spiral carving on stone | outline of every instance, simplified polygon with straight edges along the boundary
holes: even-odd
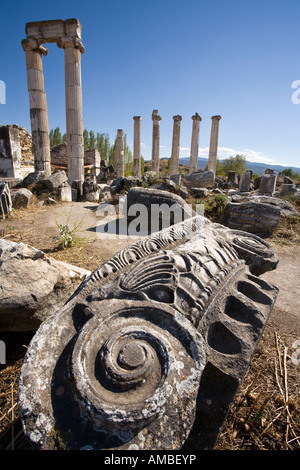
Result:
[[[274,252],[270,245],[266,241],[254,234],[253,234],[237,230],[224,229],[223,231],[226,237],[240,256],[246,260],[253,274],[260,275],[267,271],[275,269],[278,263],[278,259],[274,256]]]
[[[188,396],[193,404],[204,362],[204,352],[203,341],[200,335],[191,329],[185,319],[170,309],[166,310],[144,305],[120,302],[118,308],[113,302],[113,314],[101,319],[96,316],[83,327],[78,337],[72,353],[72,375],[74,380],[75,396],[83,415],[92,422],[94,429],[119,436],[125,431],[131,433],[131,441],[134,433],[162,415],[167,419],[166,408],[175,407],[178,413],[186,415],[187,410],[182,408],[182,394],[186,395],[183,401],[185,404]],[[189,412],[192,417],[193,413],[189,405]],[[111,310],[111,306],[105,305],[106,309]]]

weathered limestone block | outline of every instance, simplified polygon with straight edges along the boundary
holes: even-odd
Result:
[[[224,218],[224,224],[230,228],[241,230],[252,233],[262,235],[267,235],[273,232],[279,223],[281,214],[280,208],[274,205],[257,202],[250,201],[241,203],[229,202],[226,204]]]
[[[248,170],[241,176],[241,177],[239,185],[239,190],[242,192],[249,192],[251,188],[252,171]]]
[[[237,176],[238,176],[235,171],[229,170],[228,173],[228,183],[231,185],[236,185],[238,182]]]
[[[64,171],[59,171],[43,179],[43,185],[51,191],[55,190],[56,189],[64,183],[68,181],[68,178],[65,171],[63,170]]]
[[[241,203],[250,202],[261,203],[269,205],[272,207],[277,207],[280,211],[280,217],[284,217],[288,218],[299,217],[300,213],[295,209],[291,203],[279,197],[274,197],[263,195],[243,196],[236,194],[231,197],[231,201]]]
[[[110,189],[112,194],[114,195],[119,193],[123,193],[127,191],[131,188],[137,186],[141,186],[142,182],[139,178],[132,176],[129,176],[125,177],[119,177],[113,180],[110,185]]]
[[[188,189],[193,188],[213,188],[215,183],[215,176],[213,171],[198,171],[184,175],[183,176],[183,181],[185,185]]]
[[[20,189],[12,191],[12,203],[14,208],[16,209],[23,208],[28,208],[31,203],[33,197],[33,193],[29,190],[26,188],[20,188]]]
[[[58,196],[60,201],[65,202],[72,202],[72,189],[70,185],[66,182],[58,188]]]
[[[252,271],[274,269],[278,262],[272,249],[257,237],[243,232],[237,232],[211,222],[203,217],[196,216],[129,245],[100,266],[84,281],[60,310],[42,324],[30,343],[20,374],[18,397],[19,411],[25,433],[32,444],[38,449],[125,449],[134,450],[210,449],[214,447],[236,393],[252,358],[278,294],[277,288],[255,276]]]
[[[256,190],[260,188],[261,180],[262,182],[262,178],[263,177],[259,176],[255,178],[254,177],[253,185],[253,189]]]
[[[37,329],[42,322],[63,305],[81,281],[79,277],[74,276],[68,269],[55,260],[46,256],[43,252],[23,243],[17,243],[4,239],[0,239],[0,264],[1,268],[0,285],[0,331],[27,331]]]
[[[280,186],[280,194],[284,196],[284,195],[291,194],[295,193],[297,190],[296,186],[293,184],[287,184],[285,183]]]
[[[275,191],[276,187],[276,184],[277,176],[273,174],[266,174],[262,176],[260,181],[259,188],[260,193],[268,195],[272,195]]]
[[[181,178],[182,176],[179,172],[179,174],[170,175],[170,180],[174,182],[176,185],[180,186],[181,182]]]
[[[126,209],[127,213],[126,214],[129,219],[136,216],[144,207],[147,211],[147,215],[153,222],[157,221],[157,217],[166,221],[164,227],[170,226],[169,225],[183,220],[192,216],[192,210],[186,203],[184,199],[179,196],[168,191],[150,188],[134,187],[128,191],[125,202]]]

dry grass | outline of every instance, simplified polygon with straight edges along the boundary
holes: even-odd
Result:
[[[300,450],[299,393],[299,367],[291,361],[291,353],[286,346],[284,338],[280,338],[277,332],[269,324],[261,341],[227,418],[224,428],[218,440],[217,449],[240,450]]]

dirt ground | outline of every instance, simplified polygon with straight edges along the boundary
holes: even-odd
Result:
[[[267,240],[274,248],[279,260],[277,270],[263,274],[262,278],[279,287],[280,291],[271,315],[251,364],[237,395],[217,444],[217,449],[228,450],[300,450],[300,410],[299,399],[300,387],[300,305],[299,286],[300,258],[300,227],[282,227],[277,233]],[[97,207],[96,203],[83,203],[57,203],[53,205],[33,206],[27,209],[14,211],[4,220],[0,220],[0,236],[14,241],[27,243],[43,251],[56,259],[70,263],[92,271],[118,251],[134,240],[130,239],[100,239],[94,227],[100,222],[96,212]],[[23,434],[17,427],[18,413],[16,403],[17,382],[21,362],[33,332],[15,335],[14,348],[7,350],[7,366],[0,366],[0,450],[2,435],[6,438],[8,448],[18,448],[17,434],[19,438]],[[74,223],[80,225],[79,241],[72,247],[62,251],[57,248],[59,241],[53,239],[58,236],[58,224],[74,227]]]

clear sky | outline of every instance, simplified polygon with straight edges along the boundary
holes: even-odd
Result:
[[[86,51],[82,56],[83,115],[84,128],[108,134],[113,142],[118,129],[123,129],[131,146],[133,142],[133,115],[142,115],[142,154],[146,160],[151,158],[152,134],[152,110],[157,109],[161,117],[161,157],[171,157],[173,115],[181,114],[180,157],[190,156],[192,116],[196,111],[201,115],[199,155],[207,158],[212,116],[218,114],[222,116],[219,133],[219,158],[242,153],[250,160],[300,167],[300,104],[293,103],[292,95],[298,91],[291,86],[298,79],[300,99],[300,0],[98,0],[6,1],[1,2],[0,31],[0,79],[5,85],[5,104],[0,104],[0,124],[19,124],[31,132],[25,60],[25,55],[20,42],[25,38],[25,22],[58,19],[78,18],[82,26],[82,40]],[[64,60],[63,51],[54,44],[48,44],[49,53],[43,60],[50,129],[58,126],[65,133]]]

